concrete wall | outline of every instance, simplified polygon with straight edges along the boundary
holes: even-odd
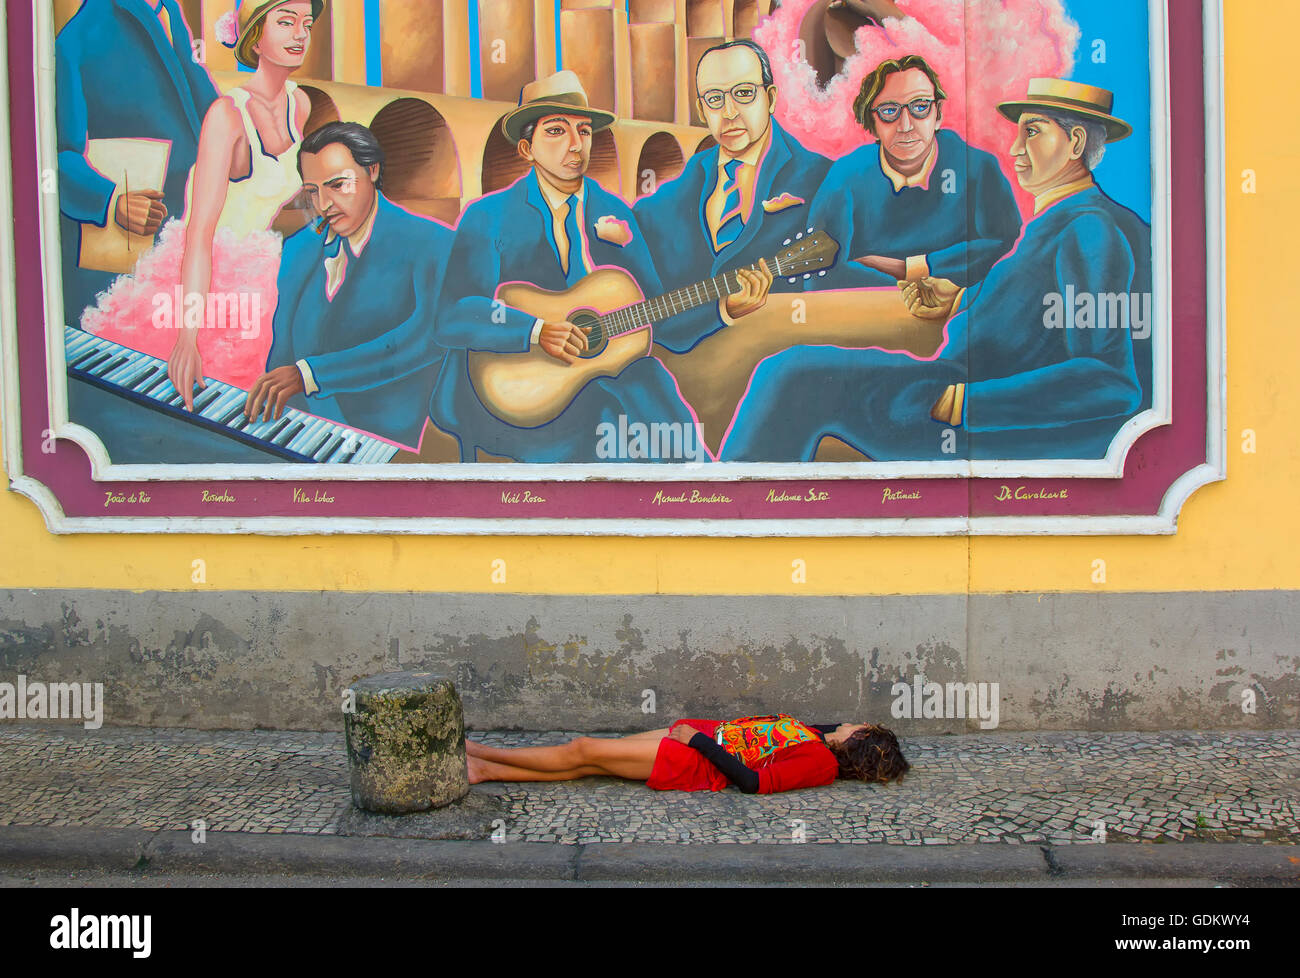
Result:
[[[201,596],[112,592],[0,592],[0,680],[104,682],[107,724],[338,729],[343,688],[359,676],[400,669],[428,670],[452,677],[463,697],[468,724],[481,728],[650,730],[683,716],[718,717],[785,710],[817,723],[862,718],[915,734],[981,730],[978,720],[894,717],[894,682],[998,683],[999,730],[1292,727],[1300,721],[1299,603],[1295,592],[1077,595],[924,595],[839,598],[745,597],[555,597],[402,594],[234,593]],[[1253,690],[1255,713],[1242,710],[1242,689]]]
[[[1284,283],[1300,262],[1300,202],[1294,186],[1300,127],[1278,125],[1276,100],[1258,94],[1289,91],[1300,6],[1276,0],[1226,3],[1228,310],[1228,480],[1194,494],[1173,537],[746,540],[700,539],[99,536],[53,537],[29,501],[0,492],[0,683],[15,679],[105,681],[109,723],[338,728],[338,690],[354,677],[393,667],[426,666],[452,675],[464,695],[469,722],[478,726],[645,728],[680,715],[787,709],[817,720],[853,715],[889,722],[890,684],[923,670],[932,681],[999,682],[1001,729],[1076,728],[1286,727],[1298,725],[1296,596],[1300,591],[1300,450],[1294,406],[1300,339]],[[901,731],[962,729],[962,720],[893,721]],[[640,712],[645,689],[655,690],[657,714]],[[1255,692],[1256,713],[1240,709],[1246,688]]]

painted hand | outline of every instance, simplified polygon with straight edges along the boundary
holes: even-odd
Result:
[[[115,220],[117,224],[133,234],[145,236],[154,234],[168,215],[168,211],[163,201],[163,195],[160,191],[144,190],[122,195],[118,198],[115,213]]]
[[[965,384],[958,384],[949,386],[933,406],[931,412],[931,417],[934,421],[956,427],[961,427],[963,421]]]
[[[773,276],[767,265],[765,260],[761,260],[758,269],[739,269],[736,274],[742,290],[729,296],[725,302],[728,315],[735,320],[761,309],[766,303],[773,280]]]
[[[302,374],[295,364],[277,368],[263,375],[253,386],[247,398],[244,413],[251,420],[257,420],[260,413],[262,422],[280,418],[290,398],[305,391]]]
[[[190,329],[182,329],[168,360],[168,379],[184,399],[185,409],[192,412],[195,384],[201,389],[206,389],[206,382],[203,376],[201,355],[198,350],[196,332]]]
[[[962,291],[960,287],[950,281],[931,277],[914,282],[899,281],[898,286],[901,290],[904,302],[913,316],[920,319],[935,321],[944,321],[951,317],[955,309],[956,302]]]
[[[591,327],[580,327],[565,321],[557,323],[544,323],[538,343],[545,353],[566,364],[571,365],[589,348],[587,336],[591,331]]]

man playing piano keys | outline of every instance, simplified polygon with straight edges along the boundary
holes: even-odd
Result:
[[[250,418],[272,419],[290,406],[411,447],[418,445],[428,404],[445,352],[435,341],[433,325],[453,232],[441,223],[406,211],[381,194],[385,154],[371,130],[356,123],[330,123],[311,133],[302,144],[299,160],[305,191],[321,218],[285,241],[278,279],[278,299],[266,372],[249,391],[245,411]]]

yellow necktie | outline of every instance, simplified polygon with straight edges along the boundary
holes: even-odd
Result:
[[[159,2],[158,10],[158,14],[163,28],[167,36],[169,43],[174,47],[174,41],[169,14],[165,6]]]

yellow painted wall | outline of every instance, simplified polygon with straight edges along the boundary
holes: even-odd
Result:
[[[701,540],[541,538],[464,538],[58,537],[48,534],[34,505],[10,492],[0,496],[0,587],[190,590],[191,562],[201,557],[208,567],[206,589],[576,593],[865,594],[997,592],[1234,590],[1300,588],[1300,450],[1294,398],[1300,379],[1300,328],[1290,294],[1300,265],[1300,189],[1294,174],[1300,159],[1300,129],[1288,122],[1284,94],[1294,89],[1292,39],[1300,33],[1300,5],[1288,0],[1230,0],[1226,5],[1228,281],[1229,481],[1201,489],[1183,509],[1178,534],[1172,537],[777,540]],[[1241,453],[1243,429],[1257,432],[1258,454]],[[490,567],[495,559],[506,560],[507,583],[493,584]],[[1258,194],[1242,193],[1243,170],[1257,173]],[[791,583],[794,560],[807,562],[807,584]],[[1093,560],[1106,560],[1107,582],[1093,584]]]

